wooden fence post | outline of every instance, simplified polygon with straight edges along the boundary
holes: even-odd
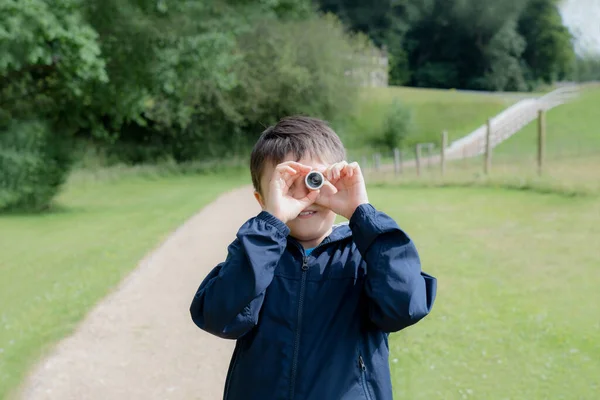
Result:
[[[402,173],[401,154],[399,149],[395,147],[394,152],[394,170],[396,175],[398,175]]]
[[[431,168],[431,164],[432,160],[431,160],[433,152],[433,145],[432,143],[428,143],[427,146],[427,160],[426,158],[427,164],[427,170],[430,170]]]
[[[373,155],[374,167],[375,171],[379,171],[380,169],[380,155],[381,154],[377,153]]]
[[[541,176],[543,172],[543,167],[545,155],[545,141],[546,131],[545,110],[539,110],[538,119],[538,174]]]
[[[487,176],[491,171],[491,158],[492,154],[491,147],[491,136],[492,130],[491,123],[491,119],[487,119],[487,127],[485,143],[485,155],[484,172]]]
[[[445,150],[446,150],[448,140],[448,136],[447,131],[443,131],[442,136],[441,155],[440,153],[441,160],[440,158],[441,166],[441,173],[443,177],[445,173],[446,154]]]
[[[417,144],[415,148],[416,164],[417,177],[421,175],[420,163],[421,155],[421,148],[420,144]]]

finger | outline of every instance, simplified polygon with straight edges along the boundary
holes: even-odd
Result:
[[[337,172],[340,166],[338,165],[341,163],[334,163],[327,168],[325,174],[326,178],[331,181],[336,181],[339,177],[339,173]]]
[[[352,164],[346,164],[341,171],[340,176],[343,177],[351,177],[353,174],[353,169],[351,165]]]
[[[353,176],[359,174],[357,175],[362,175],[362,172],[360,166],[357,162],[354,162],[348,165],[351,169],[352,173]]]
[[[297,170],[293,169],[292,167],[286,166],[287,167],[283,168],[279,171],[278,171],[282,176],[285,175],[295,175],[297,174]]]
[[[348,165],[347,170],[348,176],[353,177],[357,172],[360,173],[360,167],[358,163],[357,162],[353,162],[349,164]]]
[[[346,161],[342,161],[335,164],[333,169],[334,175],[334,179],[340,179],[342,170],[348,165]]]
[[[309,166],[305,165],[298,162],[292,161],[288,161],[278,165],[276,169],[279,168],[291,167],[301,172],[308,171],[312,170],[313,169]]]
[[[331,176],[332,169],[334,165],[331,165],[328,167],[323,171],[322,172],[326,179],[330,181],[331,179],[332,181],[332,174]]]
[[[338,190],[331,182],[327,181],[324,182],[323,188],[327,187],[331,193],[331,194],[335,194],[339,191]]]
[[[297,170],[289,166],[278,166],[275,170],[273,176],[276,177],[283,177],[287,175],[293,175],[297,174]]]
[[[303,209],[304,208],[314,203],[315,201],[318,197],[320,193],[320,190],[313,190],[315,191],[310,191],[305,197],[299,200],[299,202],[303,205]]]
[[[292,177],[291,177],[289,185],[290,185],[290,187],[297,182],[299,182],[300,181],[303,186],[304,184],[304,179],[306,175],[307,174],[301,173],[299,173]]]
[[[297,176],[297,171],[294,169],[288,166],[284,166],[275,171],[274,180],[277,180],[282,179],[285,183],[289,188],[294,181]]]

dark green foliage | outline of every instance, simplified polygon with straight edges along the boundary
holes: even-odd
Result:
[[[422,87],[455,88],[493,90],[528,90],[534,88],[539,81],[550,83],[566,77],[573,60],[573,48],[569,31],[563,26],[556,0],[379,0],[369,3],[352,0],[319,0],[321,10],[336,12],[352,29],[367,33],[379,45],[386,45],[390,55],[390,83]]]
[[[409,72],[407,66],[406,54],[402,46],[402,40],[419,11],[412,0],[381,0],[369,1],[343,0],[320,0],[316,2],[322,11],[336,14],[351,30],[366,33],[377,46],[387,48],[390,60],[390,84],[401,85],[409,81]]]
[[[593,81],[600,82],[600,54],[587,54],[577,57],[574,61],[569,78],[578,82],[588,82]]]
[[[564,79],[568,74],[575,56],[571,41],[572,37],[567,28],[563,25],[561,16],[556,4],[557,0],[530,0],[521,15],[518,22],[518,30],[525,40],[526,45],[523,56],[527,72],[533,81],[542,81],[546,83],[551,83],[557,80]]]
[[[79,11],[82,3],[78,0],[66,0],[51,2],[40,0],[14,1],[6,0],[0,3],[0,124],[15,118],[41,117],[63,126],[77,126],[77,110],[89,103],[92,95],[86,90],[91,83],[105,83],[107,78],[97,41],[97,33],[86,24]]]
[[[353,81],[344,76],[346,71],[351,71],[356,62],[352,57],[368,50],[370,45],[364,36],[348,38],[342,25],[332,16],[318,18],[314,17],[302,21],[288,22],[259,23],[255,30],[240,40],[240,49],[244,56],[243,61],[240,65],[240,83],[236,97],[240,103],[241,113],[246,116],[246,122],[249,126],[268,124],[285,115],[296,114],[314,115],[329,120],[334,120],[352,109],[358,90]]]
[[[9,0],[0,2],[0,209],[28,209],[39,210],[47,207],[67,176],[71,164],[68,134],[79,127],[81,113],[91,101],[92,93],[87,90],[91,85],[106,82],[107,78],[97,42],[97,33],[84,22],[79,10],[82,4],[76,0],[49,2],[41,0],[14,1]]]
[[[306,113],[334,120],[343,111],[347,110],[355,96],[343,73],[353,65],[345,57],[352,54],[356,40],[348,38],[342,27],[330,18],[317,18],[310,10],[310,2],[296,0],[253,2],[201,2],[189,0],[170,5],[142,0],[108,1],[91,0],[87,18],[99,33],[102,52],[110,56],[107,68],[109,83],[95,90],[91,125],[94,137],[105,142],[108,153],[128,162],[145,162],[168,158],[181,162],[196,159],[230,156],[246,149],[267,124],[289,113]]]
[[[389,109],[384,122],[382,138],[378,139],[376,144],[382,145],[388,150],[392,151],[396,148],[400,148],[404,147],[407,138],[414,131],[414,122],[411,108],[408,107],[403,104],[397,99],[395,99]]]
[[[357,93],[356,85],[347,75],[357,64],[353,56],[371,47],[365,37],[351,37],[334,17],[317,17],[310,0],[186,0],[175,2],[148,0],[5,0],[0,3],[0,126],[2,130],[3,155],[2,206],[43,208],[64,179],[67,160],[63,160],[62,142],[84,141],[94,148],[100,159],[110,162],[142,163],[161,161],[183,162],[236,156],[246,151],[265,126],[288,114],[304,113],[335,121],[351,109]],[[38,166],[48,164],[43,175]]]
[[[522,39],[515,30],[515,21],[523,7],[521,1],[513,0],[498,2],[466,0],[431,0],[418,3],[418,17],[407,33],[404,46],[408,54],[409,64],[412,74],[411,85],[423,87],[459,88],[493,90],[517,90],[527,88],[522,83],[523,79],[520,61],[524,46]]]
[[[46,122],[35,121],[12,123],[0,131],[0,210],[12,210],[16,209],[39,210],[46,208],[65,180],[72,162],[70,155],[71,151],[65,138],[55,134]]]

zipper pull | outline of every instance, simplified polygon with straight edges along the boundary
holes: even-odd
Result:
[[[307,271],[309,269],[308,266],[308,257],[305,257],[303,258],[302,271]]]
[[[362,371],[366,371],[366,366],[363,360],[362,356],[359,356],[359,365],[362,370]]]

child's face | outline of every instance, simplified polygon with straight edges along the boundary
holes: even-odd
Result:
[[[286,224],[290,229],[290,235],[300,241],[305,248],[315,247],[327,236],[331,233],[332,226],[336,218],[336,214],[330,210],[315,203],[312,204],[303,211],[313,211],[314,213],[307,215],[300,215]],[[262,194],[254,193],[262,208],[264,208],[264,203],[263,199],[268,198],[269,190],[269,183],[276,165],[269,164],[266,165],[261,178],[261,184]],[[309,190],[306,186],[303,179],[298,179],[289,190],[289,195],[295,198],[300,199],[306,196]],[[297,162],[311,167],[315,170],[324,171],[328,166],[320,160],[306,157],[304,157]],[[296,161],[294,154],[290,154],[280,162],[292,161]]]

